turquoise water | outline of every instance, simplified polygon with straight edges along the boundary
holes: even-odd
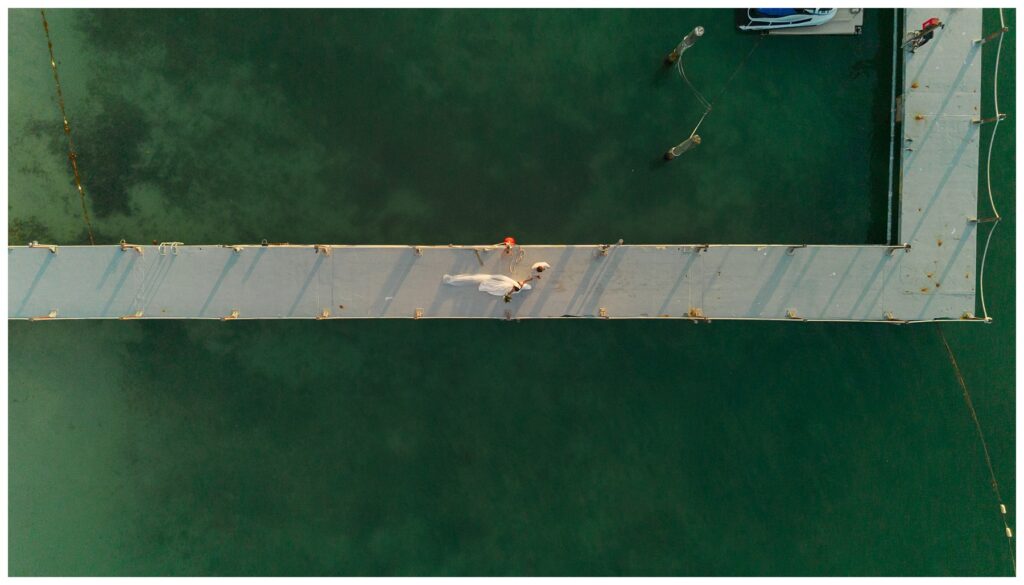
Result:
[[[1009,556],[977,437],[936,328],[769,323],[559,322],[379,322],[121,322],[10,323],[10,573],[19,575],[620,574],[803,575],[1008,574]],[[706,95],[714,97],[759,38],[733,32],[731,11],[47,11],[97,242],[203,242],[479,243],[514,234],[521,243],[644,242],[879,243],[885,238],[892,12],[868,10],[862,37],[770,38],[759,44],[701,127],[703,145],[668,165],[659,156],[688,134],[701,115],[696,99],[660,61],[684,32],[701,23],[709,32],[686,56],[687,73]],[[82,243],[86,234],[71,181],[39,13],[10,10],[10,239]],[[1014,130],[1002,124],[992,181],[1002,216],[985,273],[992,326],[944,325],[983,422],[1001,488],[1014,518]],[[1014,33],[1004,43],[1000,104],[1014,118]],[[985,47],[986,108],[990,109],[993,44]],[[998,15],[986,10],[986,30],[997,28]]]

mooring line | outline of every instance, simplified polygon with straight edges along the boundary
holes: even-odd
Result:
[[[735,77],[747,62],[754,52],[767,37],[769,35],[761,35],[753,45],[750,50],[735,68],[727,81],[720,91],[711,101],[709,105],[709,108],[714,105],[725,92]]]
[[[85,196],[77,163],[77,155],[75,151],[69,122],[66,113],[65,104],[62,91],[47,22],[45,15],[45,10],[40,9],[42,22],[49,50],[51,68],[54,76],[58,104],[63,120],[63,128],[67,138],[68,146],[68,157],[71,163],[76,188],[80,196],[83,218],[87,228],[90,244],[95,245],[93,231],[87,208]]]
[[[995,113],[995,123],[990,136],[986,160],[986,185],[990,204],[993,214],[993,222],[986,239],[981,260],[979,276],[979,294],[984,320],[990,321],[985,300],[984,285],[984,279],[987,256],[993,233],[1002,218],[995,207],[991,184],[991,160],[996,134],[1002,114],[999,109],[998,94],[998,81],[1000,60],[1003,37],[1006,29],[1002,8],[999,8],[1000,28],[1003,33],[999,35],[993,77],[993,97]]]
[[[1013,532],[1007,520],[1007,509],[1003,501],[985,437],[976,410],[962,374],[952,350],[942,330],[941,325],[937,323],[936,328],[953,367],[956,378],[962,390],[963,397],[968,408],[982,446],[985,460],[990,476],[991,486],[996,496],[1002,521],[1004,525],[1004,534],[1007,540],[1008,547],[1014,575],[1016,575],[1015,553],[1013,542]]]
[[[700,126],[705,119],[712,111],[714,103],[718,101],[726,91],[733,80],[759,46],[768,35],[761,35],[748,52],[733,70],[731,74],[719,92],[712,100],[708,101],[696,88],[690,81],[686,75],[683,66],[683,61],[682,56],[678,59],[677,64],[678,73],[691,89],[705,110],[702,116],[693,130],[690,135],[691,138],[695,135]]]

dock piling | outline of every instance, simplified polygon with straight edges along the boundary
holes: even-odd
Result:
[[[672,160],[677,157],[701,144],[702,139],[699,135],[695,133],[679,144],[669,149],[664,155],[665,160]]]
[[[669,65],[673,64],[679,59],[683,52],[694,45],[704,34],[704,26],[697,26],[685,36],[682,40],[665,58],[665,63]]]

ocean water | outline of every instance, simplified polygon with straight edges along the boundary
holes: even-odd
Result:
[[[442,321],[9,323],[9,572],[20,575],[1002,575],[1012,570],[981,446],[935,324],[899,327],[842,324],[565,321],[536,322]],[[49,24],[97,243],[168,241],[195,243],[482,243],[512,234],[522,243],[666,242],[882,243],[886,224],[892,11],[868,10],[861,37],[764,38],[737,33],[729,10],[48,11]],[[88,239],[71,177],[39,11],[9,12],[9,240],[84,243]],[[944,324],[984,428],[1012,527],[1015,516],[1014,335],[1015,133],[1010,123],[1000,125],[992,171],[994,196],[1003,217],[988,257],[986,294],[992,325]],[[669,164],[660,155],[689,134],[702,112],[695,96],[662,59],[684,33],[700,23],[708,32],[683,58],[690,81],[716,104],[701,128],[702,146]],[[999,105],[1014,120],[1014,31],[1003,41]],[[984,47],[985,115],[990,115],[995,42]],[[985,11],[985,29],[998,28],[998,12]]]

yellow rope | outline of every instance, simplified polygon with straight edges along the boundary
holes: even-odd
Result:
[[[987,443],[983,433],[977,413],[958,364],[951,348],[943,332],[940,324],[936,324],[937,331],[946,350],[964,398],[979,437],[990,476],[991,485],[998,502],[1001,519],[1004,525],[1004,534],[1007,540],[1014,575],[1016,575],[1016,569],[1013,538],[1013,533],[1007,520],[1007,509],[1001,496],[1000,489],[995,474]]]
[[[83,218],[87,227],[90,244],[95,245],[92,227],[87,208],[85,196],[77,163],[77,154],[74,148],[69,121],[66,114],[65,105],[48,27],[48,23],[45,16],[45,10],[40,10],[44,32],[46,36],[50,58],[50,62],[55,82],[57,99],[63,122],[63,128],[67,138],[68,146],[68,156],[72,167],[75,185],[81,200]]]

